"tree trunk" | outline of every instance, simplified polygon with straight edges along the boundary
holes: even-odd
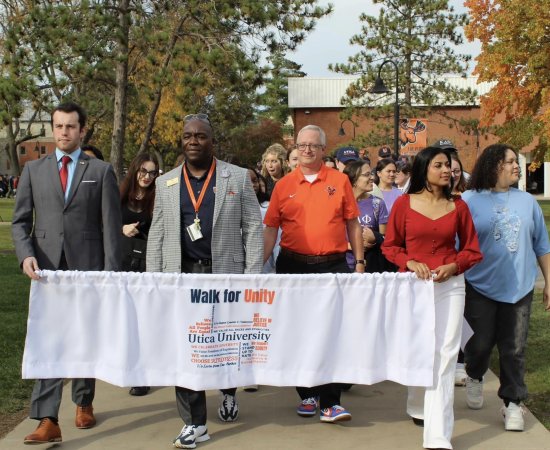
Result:
[[[162,98],[163,82],[161,79],[155,92],[155,96],[148,119],[144,137],[139,149],[138,153],[146,152],[150,141],[154,126],[157,112]],[[174,48],[177,41],[185,20],[183,17],[174,31],[167,49],[161,70],[161,72],[165,72],[167,69],[171,60]]]
[[[19,162],[17,151],[17,145],[16,138],[11,125],[6,126],[7,136],[7,142],[5,148],[13,173],[17,175],[21,175],[21,168]]]
[[[130,23],[129,0],[121,0],[119,3],[119,10],[118,14],[119,24],[119,33],[114,33],[119,36],[117,44],[116,59],[116,80],[114,106],[114,113],[110,160],[113,166],[118,179],[121,180],[123,173],[123,160],[127,111],[128,60],[129,52],[129,47],[128,42]]]

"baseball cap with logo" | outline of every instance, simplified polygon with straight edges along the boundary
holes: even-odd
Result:
[[[357,150],[353,147],[343,147],[339,149],[338,150],[336,154],[336,159],[342,163],[346,163],[350,161],[355,161],[359,160],[359,155]]]
[[[391,158],[392,156],[392,152],[390,147],[388,146],[383,146],[379,149],[378,154],[378,156],[381,158]]]
[[[433,145],[433,147],[444,149],[455,150],[453,151],[458,151],[458,150],[450,139],[443,138],[436,141]]]

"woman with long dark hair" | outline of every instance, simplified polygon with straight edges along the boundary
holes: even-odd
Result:
[[[130,164],[127,174],[120,186],[123,232],[122,248],[122,262],[121,271],[146,272],[145,262],[147,238],[152,219],[155,194],[155,180],[159,173],[159,167],[157,159],[153,154],[141,153],[136,156]],[[150,388],[146,386],[134,387],[129,390],[130,395],[139,396],[146,395]]]
[[[471,215],[465,202],[451,195],[451,156],[446,150],[429,147],[418,153],[413,163],[411,181],[408,192],[396,200],[387,226],[386,237],[382,249],[387,259],[396,264],[400,271],[413,271],[419,279],[434,281],[435,319],[435,346],[433,384],[428,388],[408,387],[407,411],[417,425],[424,426],[423,447],[433,449],[452,449],[451,440],[454,422],[453,406],[454,398],[454,372],[460,345],[465,295],[463,273],[482,259]],[[456,236],[461,244],[456,250]]]
[[[382,194],[388,210],[390,213],[394,203],[398,197],[402,195],[402,191],[394,186],[397,169],[395,161],[390,158],[385,158],[378,161],[375,170],[375,177],[374,181],[382,193]]]
[[[484,258],[483,262],[470,270],[466,276],[466,294],[465,317],[474,332],[465,349],[467,405],[472,409],[480,409],[483,405],[483,377],[488,368],[493,346],[498,348],[500,386],[498,393],[504,404],[501,410],[506,430],[523,432],[524,422],[521,404],[527,397],[527,388],[524,381],[525,367],[525,351],[534,285],[537,275],[537,261],[542,271],[545,281],[543,300],[546,310],[550,310],[550,245],[543,214],[539,205],[532,195],[512,187],[521,178],[517,154],[508,144],[495,144],[486,148],[477,161],[470,180],[470,190],[465,192],[462,197],[470,208]]]
[[[373,178],[371,169],[369,163],[363,160],[349,162],[344,169],[343,173],[347,175],[351,183],[354,195],[358,205],[360,212],[358,219],[361,225],[365,252],[365,257],[366,263],[365,272],[370,273],[383,272],[385,269],[385,261],[380,252],[380,246],[383,241],[389,214],[383,199],[376,197],[371,194],[373,189]],[[350,249],[347,253],[348,266],[353,270],[355,263],[355,259]]]

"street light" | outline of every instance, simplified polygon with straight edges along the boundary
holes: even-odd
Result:
[[[341,123],[338,133],[339,136],[345,136],[345,131],[343,127],[343,124],[348,121],[352,123],[353,129],[353,139],[355,139],[356,135],[356,124],[350,119],[344,119]]]
[[[396,157],[399,157],[399,100],[398,96],[399,94],[398,88],[399,74],[399,70],[398,66],[396,62],[388,59],[384,61],[379,67],[378,71],[378,75],[375,81],[373,88],[371,88],[370,93],[377,94],[387,94],[391,92],[385,85],[381,77],[381,73],[382,69],[385,64],[389,63],[393,64],[395,71],[395,93],[394,116],[394,152]]]

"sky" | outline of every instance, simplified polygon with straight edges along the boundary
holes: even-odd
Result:
[[[320,0],[321,6],[331,2],[334,7],[333,13],[329,16],[319,20],[315,29],[298,48],[296,51],[287,54],[288,58],[302,65],[302,69],[308,76],[319,77],[337,77],[343,75],[328,71],[328,63],[346,63],[348,57],[358,53],[359,47],[350,45],[349,40],[352,36],[359,33],[361,29],[361,23],[358,16],[363,12],[377,17],[379,5],[373,5],[371,0],[334,0],[330,1]],[[480,46],[478,42],[463,44],[459,49],[459,53],[471,54],[474,58],[479,52]],[[449,0],[450,5],[454,6],[456,13],[467,12],[463,5],[463,0]],[[473,69],[473,62],[470,62],[470,73]]]

